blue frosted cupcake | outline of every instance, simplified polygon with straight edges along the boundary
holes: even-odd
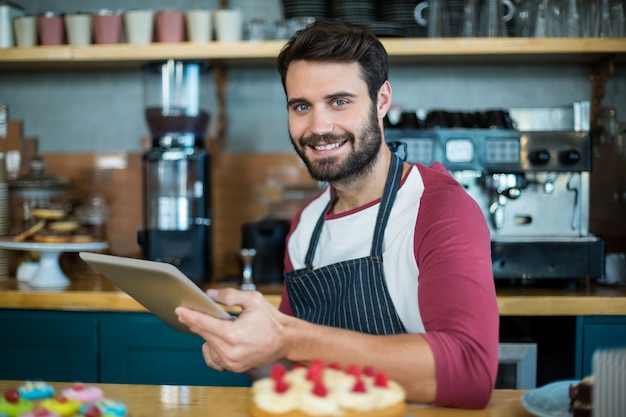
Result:
[[[38,400],[53,397],[55,393],[54,388],[50,385],[44,382],[40,381],[27,381],[23,386],[18,387],[18,391],[21,397],[27,400]]]
[[[88,410],[93,407],[97,407],[103,417],[125,417],[127,412],[127,408],[125,404],[119,401],[104,398],[102,399],[90,404],[83,405],[80,410],[83,415],[86,415]]]

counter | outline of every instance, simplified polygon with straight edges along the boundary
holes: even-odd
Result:
[[[127,405],[129,415],[133,416],[158,417],[202,417],[211,416],[232,417],[244,417],[248,415],[246,409],[250,394],[250,388],[150,385],[98,384],[104,391],[106,397],[122,401]],[[513,390],[495,390],[487,409],[473,411],[409,404],[407,411],[409,416],[434,417],[462,416],[467,417],[531,417],[532,415],[525,410],[520,400],[523,391]],[[22,381],[0,381],[0,392],[4,393],[7,389],[14,388],[20,385]],[[52,383],[57,391],[71,385],[67,383]]]
[[[206,366],[200,353],[203,340],[197,336],[174,331],[125,293],[119,290],[107,280],[94,272],[83,271],[70,277],[72,284],[66,290],[55,292],[28,289],[13,278],[0,282],[0,330],[13,336],[0,342],[0,357],[11,357],[15,360],[1,366],[0,379],[22,379],[30,377],[34,372],[51,381],[67,381],[78,380],[91,382],[219,386],[243,387],[250,382],[240,374],[216,372]],[[504,341],[514,342],[531,340],[538,345],[541,353],[537,359],[537,382],[539,386],[557,379],[581,378],[591,372],[593,351],[603,346],[626,346],[626,289],[581,282],[577,289],[498,286],[497,295]],[[281,286],[259,286],[260,290],[272,305],[280,304]],[[154,373],[154,363],[164,364]],[[42,362],[34,363],[32,357],[42,358]],[[237,308],[228,308],[229,312],[238,313]]]
[[[527,286],[497,288],[497,298],[500,314],[504,316],[561,316],[626,315],[626,287],[612,287],[600,285],[590,282],[582,281],[577,289],[531,287]],[[71,286],[64,291],[33,290],[11,278],[0,282],[0,308],[17,309],[65,310],[78,311],[112,311],[127,312],[144,311],[146,309],[125,293],[119,290],[106,279],[97,274],[83,271],[79,278],[73,277]],[[264,293],[267,300],[277,306],[280,302],[281,286],[260,286],[259,290]]]

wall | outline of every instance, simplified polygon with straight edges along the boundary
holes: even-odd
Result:
[[[137,151],[141,150],[141,138],[148,133],[143,117],[143,95],[141,70],[79,70],[51,72],[3,72],[0,76],[0,102],[9,104],[10,117],[24,120],[25,135],[39,137],[42,152]],[[587,77],[590,70],[588,64],[574,66],[512,63],[505,65],[491,66],[478,58],[470,65],[451,64],[408,66],[393,65],[390,72],[390,80],[394,89],[394,102],[410,109],[427,109],[442,108],[468,110],[502,107],[531,107],[554,106],[590,99],[590,89]],[[229,71],[228,112],[230,118],[228,152],[292,152],[287,133],[284,96],[278,75],[274,68],[265,66],[257,68],[235,67]],[[128,2],[121,0],[102,1],[54,0],[41,1],[21,0],[29,14],[50,10],[70,12],[79,10],[91,12],[102,7],[128,9]],[[230,0],[230,4],[243,10],[245,18],[262,17],[274,20],[282,17],[281,0]],[[621,119],[626,120],[626,68],[623,63],[616,67],[614,76],[607,87],[605,104],[615,106]],[[153,9],[170,8],[185,10],[197,7],[215,9],[218,0],[143,1],[132,2],[132,8],[149,7]],[[215,91],[209,74],[203,82],[202,105],[215,114]]]
[[[34,69],[27,71],[3,71],[0,66],[0,103],[8,103],[10,118],[24,120],[24,136],[38,136],[40,152],[55,154],[107,152],[121,151],[136,154],[142,151],[142,138],[149,134],[143,118],[143,94],[142,75],[139,69],[105,69],[41,71]],[[407,109],[451,109],[467,111],[493,108],[558,106],[592,98],[588,77],[591,67],[586,64],[570,65],[539,61],[535,63],[512,62],[493,66],[477,57],[472,62],[461,64],[443,62],[415,65],[393,64],[390,71],[395,103]],[[267,154],[267,161],[277,160],[276,154],[289,154],[288,160],[297,165],[287,133],[284,95],[277,72],[271,65],[250,67],[236,66],[229,69],[228,104],[227,111],[229,118],[227,147],[223,150],[230,156],[226,167],[239,167],[238,154],[243,162],[255,160],[249,154]],[[626,222],[623,217],[626,201],[626,162],[615,159],[613,150],[605,146],[597,152],[592,175],[591,230],[608,239],[610,251],[625,250]],[[47,10],[64,11],[94,11],[102,7],[128,9],[128,2],[121,0],[102,1],[88,0],[21,0],[29,15]],[[620,119],[626,122],[626,65],[622,62],[616,65],[614,74],[607,84],[604,106],[614,106]],[[237,241],[231,237],[238,234],[237,222],[254,220],[268,211],[264,208],[230,221],[228,230],[216,228],[229,235],[224,242],[228,245],[218,263],[218,270],[226,275],[236,272],[237,262],[234,255]],[[245,18],[262,17],[274,20],[282,17],[281,0],[230,0],[230,4],[243,10]],[[148,7],[153,9],[170,8],[185,10],[196,8],[216,9],[218,0],[132,1],[132,8]],[[202,83],[202,105],[215,115],[217,110],[212,73],[208,73]],[[240,195],[258,189],[258,184],[247,184],[238,188]],[[136,250],[134,243],[135,230],[130,230],[127,238],[133,241],[132,250]],[[227,169],[217,178],[225,178],[234,172]],[[217,212],[230,213],[230,208],[219,206]],[[265,172],[263,181],[272,181]],[[254,181],[260,177],[242,176]],[[620,198],[619,189],[624,190],[625,196]]]

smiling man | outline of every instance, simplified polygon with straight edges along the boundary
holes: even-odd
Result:
[[[489,231],[479,207],[438,162],[430,167],[402,162],[386,145],[382,122],[392,102],[392,90],[388,79],[388,56],[381,42],[365,27],[334,21],[319,21],[292,37],[278,57],[278,69],[286,93],[290,140],[314,179],[330,184],[303,207],[292,223],[285,258],[285,283],[280,309],[275,309],[258,293],[230,289],[209,291],[209,295],[222,304],[242,306],[243,312],[235,321],[223,321],[183,308],[178,308],[179,319],[206,340],[202,350],[208,366],[242,372],[281,360],[308,363],[317,358],[345,365],[355,364],[383,369],[406,389],[408,400],[465,408],[483,408],[490,399],[497,371],[498,339],[498,314],[491,265]]]

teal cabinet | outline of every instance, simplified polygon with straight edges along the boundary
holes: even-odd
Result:
[[[592,365],[593,354],[597,349],[606,348],[626,347],[626,316],[580,316],[577,318],[576,343],[576,378],[580,379],[591,374],[593,370]]]
[[[150,313],[69,312],[65,311],[0,310],[0,380],[34,380],[173,385],[249,386],[251,382],[242,374],[215,371],[206,366],[200,350],[204,340],[197,336],[176,332]]]
[[[53,311],[34,311],[0,310],[0,379],[33,379],[56,381],[73,381],[98,382],[98,352],[99,348],[98,319],[95,315],[87,313],[79,314],[70,314]]]
[[[187,385],[238,386],[250,386],[250,381],[244,375],[228,372],[218,372],[206,366],[201,350],[204,340],[198,336],[176,332],[152,314],[133,313],[131,321],[128,314],[113,314],[103,315],[100,320],[101,344],[101,382],[109,383],[156,384]]]

